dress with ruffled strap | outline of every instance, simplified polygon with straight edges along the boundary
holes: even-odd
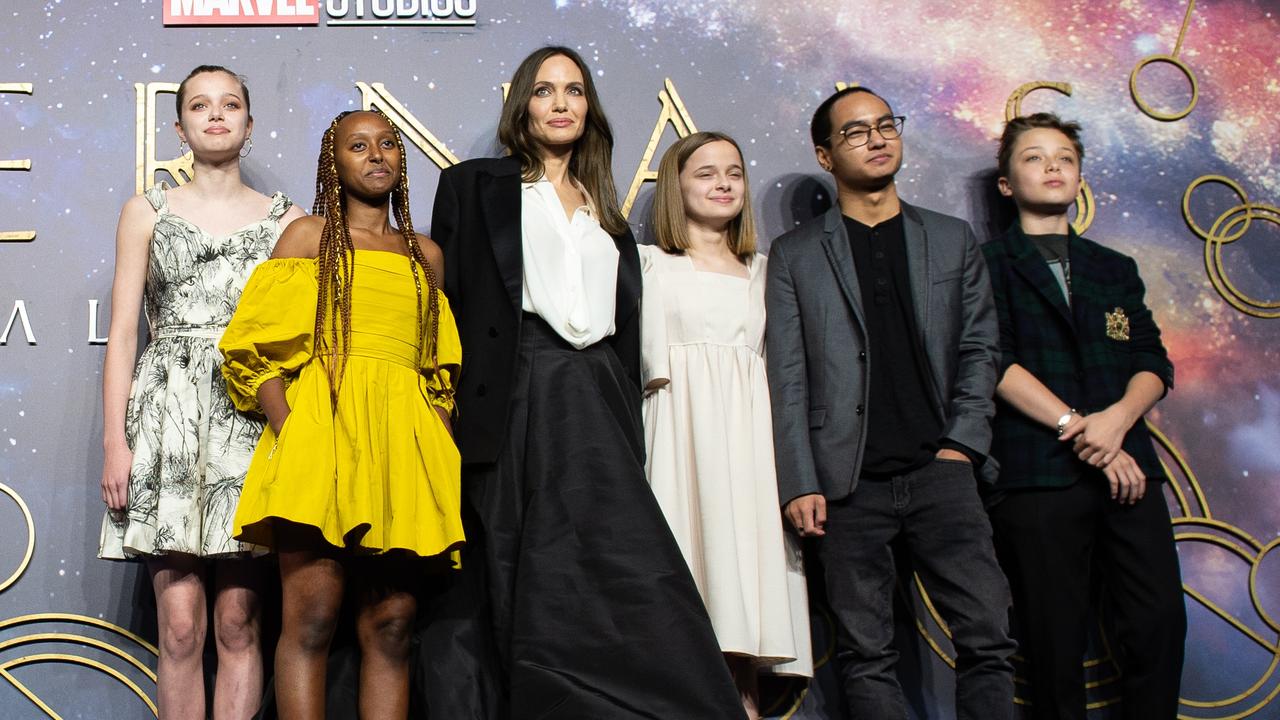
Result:
[[[461,361],[461,346],[447,299],[440,292],[436,368],[420,357],[417,340],[417,295],[408,257],[393,252],[355,250],[351,303],[351,345],[336,404],[332,405],[328,373],[317,357],[314,330],[318,291],[315,259],[271,259],[260,266],[246,286],[240,305],[219,346],[225,357],[223,372],[232,401],[242,410],[258,410],[257,389],[270,378],[284,378],[290,412],[278,436],[267,426],[248,471],[234,523],[234,535],[242,541],[275,547],[274,527],[279,520],[313,527],[334,547],[367,554],[404,549],[424,558],[455,550],[464,540],[460,517],[460,456],[435,406],[453,411],[452,389]],[[427,280],[420,272],[418,281],[425,291]]]
[[[169,210],[164,183],[151,188],[144,196],[156,212],[144,292],[144,305],[149,325],[149,341],[136,366],[125,418],[126,439],[133,453],[127,505],[123,513],[106,513],[101,528],[99,558],[118,559],[175,552],[207,557],[230,556],[255,550],[252,546],[233,540],[231,524],[245,474],[263,423],[233,408],[218,371],[222,360],[215,345],[233,313],[250,272],[271,254],[282,230],[278,221],[293,205],[281,192],[273,195],[265,218],[217,238]]]

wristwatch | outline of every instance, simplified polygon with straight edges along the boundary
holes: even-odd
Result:
[[[1074,408],[1071,408],[1067,413],[1063,415],[1057,420],[1056,427],[1058,436],[1063,435],[1067,426],[1070,422],[1072,418],[1078,414]]]

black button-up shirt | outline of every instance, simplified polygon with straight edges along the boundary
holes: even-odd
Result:
[[[862,297],[870,365],[868,405],[858,413],[865,414],[868,429],[861,474],[866,479],[885,478],[914,470],[929,463],[941,445],[943,422],[931,397],[931,377],[917,327],[911,290],[903,217],[899,214],[872,228],[849,217],[844,217]]]

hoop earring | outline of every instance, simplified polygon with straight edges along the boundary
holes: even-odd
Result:
[[[239,154],[240,158],[244,158],[248,157],[252,150],[253,146],[253,141],[251,136],[245,140],[246,142]]]
[[[188,146],[186,140],[181,140],[178,147],[178,153],[179,157],[185,156],[188,152]]]

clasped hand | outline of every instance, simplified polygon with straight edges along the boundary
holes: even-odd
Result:
[[[1059,439],[1063,442],[1072,442],[1073,450],[1081,460],[1094,467],[1101,469],[1109,484],[1111,498],[1125,504],[1134,504],[1144,496],[1146,487],[1146,478],[1134,459],[1121,448],[1123,440],[1132,423],[1113,405],[1106,410],[1086,416],[1074,416],[1066,426]]]

